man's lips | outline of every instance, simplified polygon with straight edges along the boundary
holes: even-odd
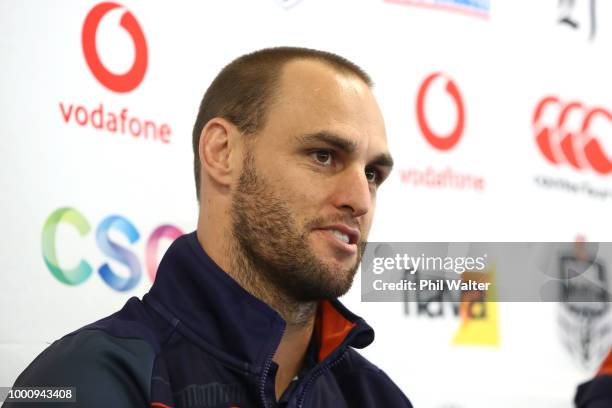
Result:
[[[352,228],[344,224],[334,224],[321,227],[316,229],[319,230],[330,231],[332,234],[334,230],[340,232],[348,237],[348,243],[344,243],[350,245],[354,245],[358,243],[360,239],[360,232],[358,229]]]

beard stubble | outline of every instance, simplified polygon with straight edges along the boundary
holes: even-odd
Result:
[[[350,289],[365,246],[365,239],[358,244],[358,252],[355,264],[347,268],[332,268],[317,258],[308,241],[308,236],[314,228],[335,222],[347,222],[347,215],[342,214],[332,219],[312,219],[301,229],[288,206],[262,177],[258,175],[252,153],[247,152],[237,188],[232,201],[231,215],[232,219],[232,234],[237,247],[234,256],[243,257],[236,260],[243,275],[249,282],[261,282],[267,287],[281,291],[283,297],[296,302],[311,302],[333,299],[343,295]],[[255,277],[250,274],[260,274]]]

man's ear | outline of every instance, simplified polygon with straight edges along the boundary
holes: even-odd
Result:
[[[231,155],[238,153],[232,150],[238,146],[235,147],[236,135],[240,133],[235,125],[222,118],[213,118],[206,123],[202,130],[199,141],[199,156],[202,169],[214,182],[228,188],[232,181],[232,171],[236,171],[232,167]]]

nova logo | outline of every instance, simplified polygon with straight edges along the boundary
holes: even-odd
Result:
[[[464,104],[459,90],[454,81],[441,73],[433,73],[427,77],[421,86],[417,94],[416,109],[418,125],[425,139],[434,147],[443,151],[451,149],[457,144],[463,133],[465,121],[465,113]],[[431,127],[425,113],[425,109],[426,97],[432,84],[439,79],[446,79],[446,84],[445,89],[455,106],[457,114],[456,124],[448,134],[437,134]]]
[[[91,10],[87,16],[83,25],[82,36],[82,46],[85,59],[92,73],[99,82],[108,89],[119,93],[123,93],[131,91],[139,85],[143,79],[147,68],[148,58],[147,44],[142,30],[138,22],[130,11],[125,11],[121,17],[120,24],[127,32],[130,36],[133,42],[135,50],[135,55],[133,63],[131,67],[126,73],[120,74],[113,73],[106,68],[100,59],[96,45],[96,35],[100,22],[105,15],[112,10],[123,6],[119,4],[110,2],[105,2],[97,5]]]
[[[555,96],[549,96],[541,100],[535,108],[532,120],[532,124],[536,142],[541,152],[550,163],[557,165],[566,164],[578,170],[590,169],[601,175],[606,175],[612,172],[612,162],[601,145],[601,141],[592,133],[591,128],[593,124],[598,118],[600,122],[609,123],[612,119],[612,114],[607,109],[600,107],[588,107],[577,101],[563,102]]]
[[[404,315],[409,316],[415,316],[428,319],[442,319],[449,317],[459,320],[459,325],[451,340],[451,344],[456,345],[491,346],[499,346],[500,342],[499,331],[499,323],[497,299],[497,294],[494,284],[490,291],[449,291],[447,286],[441,285],[441,287],[430,290],[404,291]],[[460,276],[463,281],[475,280],[479,282],[495,282],[495,267],[490,267],[486,273],[478,272],[465,272]],[[422,273],[418,271],[413,274],[408,271],[404,271],[404,279],[418,282]],[[436,274],[428,272],[425,276],[430,279]],[[440,273],[440,278],[443,278],[443,273]]]
[[[124,236],[130,244],[136,244],[140,239],[140,234],[138,230],[130,220],[120,215],[111,215],[101,221],[96,229],[95,237],[98,248],[105,255],[117,262],[124,265],[128,270],[128,275],[118,273],[106,262],[102,263],[97,270],[102,280],[115,290],[120,291],[127,291],[132,289],[139,283],[142,273],[141,263],[134,252],[114,241],[110,236],[119,234]],[[42,233],[42,251],[45,264],[56,279],[65,284],[72,286],[79,285],[88,279],[93,272],[93,268],[88,261],[81,259],[76,266],[70,267],[61,266],[57,251],[58,239],[58,227],[62,224],[74,228],[82,238],[91,232],[91,226],[87,219],[77,210],[69,207],[55,210],[45,222]],[[152,232],[147,241],[145,252],[145,261],[150,281],[154,280],[158,264],[157,255],[160,239],[168,239],[172,241],[184,233],[173,225],[161,225]]]

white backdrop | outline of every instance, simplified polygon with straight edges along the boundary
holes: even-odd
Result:
[[[9,386],[28,363],[51,342],[78,327],[116,311],[130,296],[141,296],[151,286],[146,263],[155,263],[171,241],[162,237],[158,251],[146,251],[147,240],[159,226],[169,225],[188,233],[195,229],[197,212],[192,174],[191,130],[203,92],[219,70],[234,57],[260,48],[282,45],[305,46],[337,52],[364,67],[376,81],[376,92],[386,121],[389,141],[397,166],[379,198],[372,241],[573,241],[578,235],[592,241],[610,241],[612,190],[612,173],[593,164],[587,145],[599,142],[606,157],[612,157],[612,127],[606,114],[597,114],[588,130],[581,127],[594,107],[612,110],[610,86],[612,31],[612,2],[597,0],[594,20],[589,0],[570,2],[551,0],[530,1],[230,0],[170,2],[124,0],[101,18],[94,41],[103,66],[117,74],[128,72],[139,51],[129,32],[118,26],[123,13],[130,11],[143,33],[148,57],[141,82],[138,77],[128,92],[117,92],[97,79],[85,58],[81,39],[85,18],[100,2],[1,0],[0,5],[0,129],[3,135],[0,210],[6,215],[0,255],[0,385]],[[360,303],[359,280],[343,301],[375,327],[378,339],[363,353],[391,375],[417,407],[570,407],[576,385],[590,377],[600,357],[579,358],[580,350],[607,347],[599,337],[571,352],[567,344],[581,345],[579,336],[559,327],[562,305],[538,303],[490,304],[485,321],[463,323],[447,309],[442,317],[427,317],[401,304]],[[447,84],[454,85],[462,104],[464,125],[457,143],[443,151],[431,145],[417,119],[417,95],[426,78],[440,72],[427,89],[422,111],[432,132],[443,135],[453,132],[460,116]],[[140,235],[132,244],[120,229],[110,230],[106,236],[129,251],[130,267],[105,251],[96,234],[109,216],[119,216]],[[562,108],[574,100],[585,106],[569,113],[565,128],[574,131],[572,142],[563,150],[564,133],[552,131],[549,145],[558,164],[550,163],[536,142],[535,130],[547,125],[556,130]],[[43,252],[54,246],[58,265],[67,270],[86,260],[94,272],[81,283],[72,286],[59,281],[45,264]],[[142,275],[133,288],[121,292],[106,284],[96,270],[107,262],[119,276],[131,277],[139,267]],[[67,208],[88,227],[82,236],[71,223],[60,223],[51,238],[42,238],[47,219],[60,208]],[[130,135],[131,117],[136,127],[148,120],[168,134],[166,142]],[[546,107],[543,117],[533,126],[534,108],[546,96],[556,96],[560,102]],[[125,133],[108,127],[109,111],[119,120],[125,108]],[[475,183],[437,182],[450,174],[468,176]],[[84,120],[98,109],[95,123]],[[612,321],[609,313],[594,325]],[[103,112],[107,126],[97,128]]]

